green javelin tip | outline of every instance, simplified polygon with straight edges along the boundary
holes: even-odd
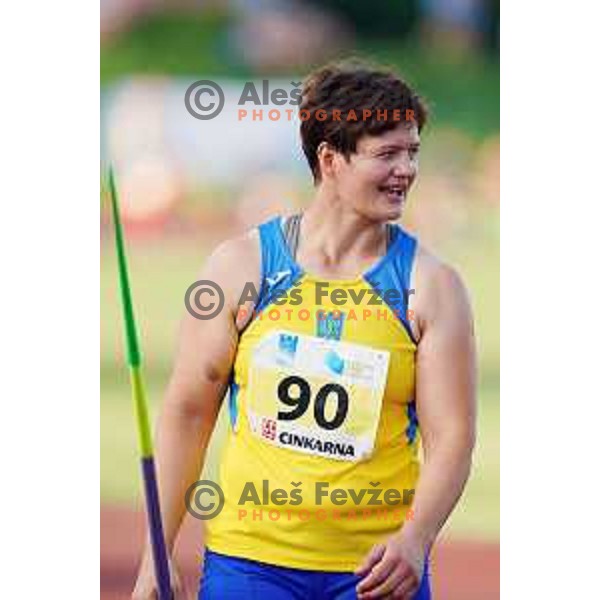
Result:
[[[124,319],[126,340],[133,398],[138,428],[139,443],[143,458],[153,454],[146,398],[141,369],[141,355],[139,347],[128,274],[124,240],[118,205],[118,199],[112,166],[109,170],[109,186],[115,231],[115,235]]]
[[[109,170],[109,186],[112,206],[115,231],[120,283],[122,298],[128,355],[128,361],[131,367],[138,367],[141,363],[141,358],[138,341],[129,282],[122,228],[119,211],[117,194],[112,166]]]

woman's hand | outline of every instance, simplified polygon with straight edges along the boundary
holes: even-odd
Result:
[[[375,545],[371,550],[355,574],[364,577],[357,587],[358,600],[382,599],[410,600],[418,589],[423,572],[426,554],[425,545],[410,539],[400,533],[391,536],[383,543]]]
[[[157,600],[158,598],[153,562],[150,555],[146,554],[141,564],[134,590],[130,600]],[[172,600],[189,600],[193,597],[186,591],[181,578],[173,561],[169,560],[169,566],[171,581],[171,587],[173,595]]]

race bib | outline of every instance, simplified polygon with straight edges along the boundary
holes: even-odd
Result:
[[[315,456],[348,461],[359,461],[369,457],[373,450],[378,427],[389,362],[389,352],[341,341],[326,339],[279,330],[271,332],[262,339],[253,351],[253,359],[249,372],[247,396],[247,413],[252,433],[267,443]]]

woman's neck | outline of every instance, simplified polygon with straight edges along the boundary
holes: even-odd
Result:
[[[370,221],[347,207],[340,199],[319,187],[314,199],[304,213],[301,226],[299,252],[311,260],[316,259],[324,265],[334,267],[338,265],[371,261],[385,252],[386,235],[385,224]]]

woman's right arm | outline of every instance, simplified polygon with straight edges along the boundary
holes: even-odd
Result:
[[[225,242],[212,255],[197,279],[214,281],[223,291],[225,299],[223,309],[216,316],[204,320],[193,316],[186,310],[181,323],[178,345],[172,372],[158,421],[155,456],[166,546],[170,556],[186,510],[184,499],[186,490],[198,479],[204,465],[205,454],[227,387],[237,348],[238,330],[236,319],[239,298],[246,282],[250,281],[258,285],[260,262],[257,235],[253,233],[246,236]],[[156,598],[151,549],[147,543],[135,589],[132,596],[133,600],[150,600]],[[218,299],[205,293],[200,298],[201,304],[207,305]],[[192,299],[193,309],[200,311]]]

